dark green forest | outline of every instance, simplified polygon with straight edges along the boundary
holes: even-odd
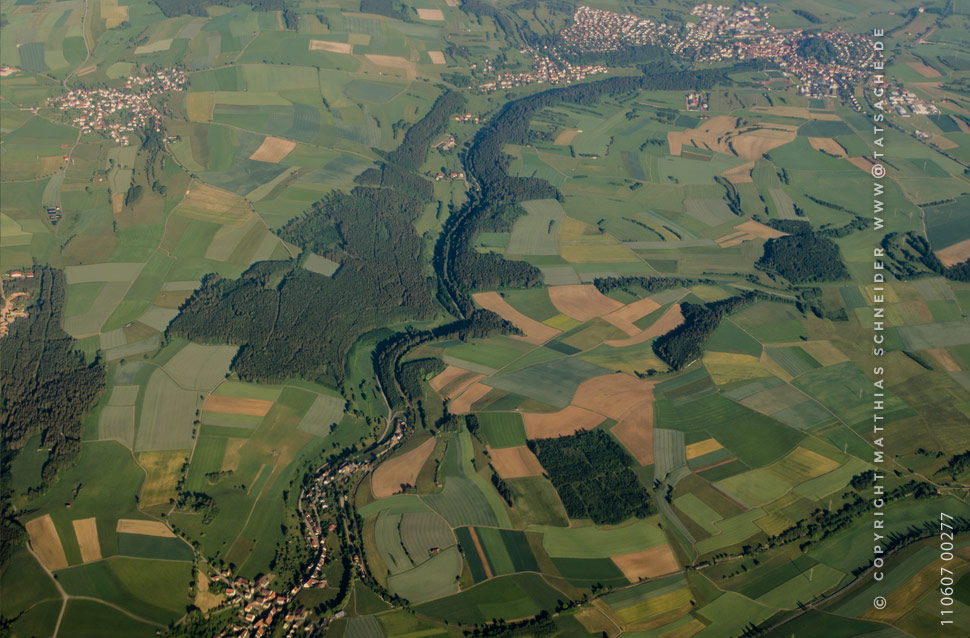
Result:
[[[824,281],[835,281],[849,278],[849,274],[842,260],[838,245],[828,237],[812,229],[810,223],[794,220],[786,220],[782,230],[790,235],[766,241],[763,256],[755,264],[770,273],[777,273],[792,283],[800,284]]]
[[[650,496],[631,468],[633,461],[623,448],[606,432],[596,429],[559,438],[533,440],[528,444],[548,473],[550,480],[556,489],[570,518],[588,518],[597,524],[616,524],[633,516],[643,518],[650,515],[654,510]]]
[[[34,279],[18,284],[7,284],[7,293],[22,291],[31,294],[28,317],[14,320],[7,337],[0,341],[0,380],[3,398],[0,422],[4,446],[15,450],[21,448],[31,435],[41,432],[41,446],[49,450],[39,478],[47,485],[59,470],[73,464],[80,453],[83,416],[96,402],[105,386],[105,368],[101,361],[88,362],[83,354],[75,348],[76,341],[61,328],[61,317],[65,292],[65,280],[62,271],[46,268],[38,268]]]
[[[292,376],[317,377],[334,384],[342,382],[348,352],[358,338],[370,330],[397,322],[431,317],[435,310],[422,260],[423,243],[413,226],[432,194],[431,183],[414,173],[425,160],[430,139],[444,130],[450,114],[464,105],[464,97],[448,92],[437,99],[427,114],[409,129],[398,149],[388,155],[389,164],[363,172],[351,193],[336,192],[315,203],[303,216],[292,219],[278,232],[283,239],[304,249],[338,261],[342,266],[329,278],[303,269],[297,260],[256,263],[236,281],[213,275],[206,278],[168,328],[168,333],[211,343],[228,343],[242,346],[232,366],[242,379],[279,380]]]

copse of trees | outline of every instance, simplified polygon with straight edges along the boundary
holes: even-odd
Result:
[[[433,138],[443,132],[451,115],[464,107],[466,102],[465,97],[461,93],[447,91],[438,97],[427,114],[420,120],[408,128],[400,145],[386,157],[388,162],[399,165],[407,170],[418,170],[425,161]]]
[[[76,341],[61,329],[61,318],[65,292],[65,281],[62,271],[47,268],[37,268],[33,279],[20,284],[7,284],[7,292],[26,292],[31,295],[27,318],[19,318],[11,324],[8,335],[0,341],[0,378],[3,384],[3,401],[0,410],[0,429],[5,447],[15,450],[21,448],[29,437],[39,432],[41,436],[40,446],[49,449],[47,461],[42,465],[40,478],[45,486],[52,481],[59,470],[73,465],[80,453],[82,420],[87,411],[96,403],[105,386],[105,367],[99,359],[89,363],[82,352],[76,350]]]
[[[813,231],[809,223],[797,220],[775,220],[783,223],[774,226],[789,235],[765,241],[763,257],[756,262],[757,266],[769,272],[777,273],[793,283],[798,284],[847,279],[849,274],[841,258],[839,247],[835,242],[818,232]]]
[[[597,429],[559,438],[531,440],[528,444],[547,472],[550,480],[556,489],[570,518],[590,518],[595,524],[616,524],[632,516],[643,519],[654,511],[650,496],[631,469],[632,459],[622,447],[604,431]]]
[[[886,256],[884,260],[886,267],[897,279],[904,280],[933,273],[955,281],[970,282],[970,260],[950,266],[944,266],[934,252],[926,238],[911,231],[906,233],[889,233],[880,241]]]
[[[653,351],[658,357],[674,370],[678,370],[700,356],[703,344],[718,326],[723,316],[737,311],[757,299],[767,298],[768,296],[753,290],[743,294],[707,304],[681,303],[681,309],[684,319],[683,324],[654,340]]]

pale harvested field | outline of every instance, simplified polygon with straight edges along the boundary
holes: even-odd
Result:
[[[124,193],[112,193],[110,201],[112,208],[112,212],[115,214],[119,214],[122,212],[124,204]]]
[[[440,393],[447,386],[463,378],[476,373],[452,365],[448,365],[445,370],[437,375],[429,381],[429,385],[436,391]]]
[[[796,136],[796,131],[767,131],[763,130],[756,133],[743,134],[732,139],[732,146],[737,155],[746,159],[756,159],[773,149],[793,141]]]
[[[575,405],[570,405],[559,411],[550,413],[526,413],[522,414],[527,439],[552,438],[565,435],[571,435],[580,430],[590,430],[606,419],[603,415]]]
[[[554,145],[568,146],[580,132],[578,129],[565,129],[558,134],[554,141]]]
[[[753,182],[751,173],[754,167],[754,160],[751,161],[721,173],[721,176],[733,183],[749,183]]]
[[[627,374],[617,373],[592,378],[579,385],[573,398],[572,404],[614,419],[619,421],[633,408],[646,401],[652,401],[653,395],[653,383]]]
[[[273,405],[272,401],[257,399],[215,395],[209,395],[205,401],[202,410],[228,414],[261,416],[265,416]]]
[[[441,51],[427,51],[429,57],[432,63],[436,65],[446,65],[446,59],[444,55]]]
[[[952,245],[936,252],[937,256],[944,265],[948,267],[966,261],[970,258],[970,238]]]
[[[942,150],[950,150],[959,146],[957,143],[941,135],[934,135],[929,139],[930,144],[935,146]]]
[[[871,173],[871,169],[873,164],[867,158],[861,157],[851,157],[846,159],[854,165],[862,170],[867,173]]]
[[[271,136],[267,136],[256,150],[249,158],[251,160],[261,161],[269,163],[277,163],[287,156],[296,147],[296,142]]]
[[[438,9],[430,9],[418,8],[416,10],[420,19],[430,21],[444,21],[445,19],[442,10]]]
[[[377,467],[372,476],[371,487],[376,498],[384,498],[400,491],[402,484],[414,484],[422,468],[434,449],[437,439],[432,437],[427,440],[417,447],[404,454],[390,459]]]
[[[125,533],[145,535],[166,538],[176,538],[175,534],[163,523],[159,521],[131,519],[119,519],[116,528],[116,533]]]
[[[453,414],[465,414],[471,411],[472,406],[492,390],[492,388],[476,381],[468,386],[460,395],[454,398],[449,402],[448,407],[449,412]]]
[[[508,479],[535,476],[541,476],[544,470],[538,459],[526,445],[496,449],[488,448],[491,456],[491,462],[497,474],[504,479]]]
[[[809,120],[811,119],[820,120],[834,121],[842,119],[837,114],[833,113],[815,112],[811,111],[806,107],[782,106],[755,106],[750,109],[755,112],[778,115],[785,117],[791,117]]]
[[[215,103],[215,93],[211,91],[193,92],[187,94],[185,105],[186,115],[190,121],[204,123],[210,121]]]
[[[713,150],[717,149],[729,132],[735,131],[738,118],[730,116],[715,116],[706,121],[699,127],[682,131],[668,131],[668,140],[671,155],[680,156],[684,144],[691,145],[701,148],[708,146]]]
[[[445,0],[447,6],[453,7],[458,6],[459,6],[459,0]]]
[[[927,78],[936,78],[942,75],[935,69],[920,62],[908,62],[907,65],[924,77]]]
[[[591,284],[569,284],[571,285],[553,286],[548,288],[548,292],[551,302],[560,312],[580,322],[584,322],[596,317],[612,312],[622,307],[622,303],[605,296]]]
[[[58,155],[56,156],[48,156],[40,158],[41,167],[40,171],[40,175],[45,176],[53,173],[59,171],[63,163],[63,156]]]
[[[677,156],[681,154],[684,145],[690,145],[740,157],[751,160],[757,159],[770,150],[793,140],[796,135],[796,127],[781,125],[772,125],[772,129],[755,129],[745,133],[739,133],[737,127],[738,118],[730,116],[715,116],[693,129],[667,132],[671,155]]]
[[[365,54],[365,58],[372,63],[378,66],[394,68],[403,70],[410,81],[416,79],[416,64],[402,57],[377,54]]]
[[[831,155],[842,158],[847,157],[847,154],[845,150],[837,141],[832,138],[816,137],[809,137],[808,139],[810,144],[813,149],[825,152]]]
[[[102,557],[97,528],[96,519],[92,517],[90,518],[74,520],[73,525],[83,562],[87,563],[101,559]]]
[[[443,399],[447,401],[452,399],[460,395],[470,386],[485,378],[485,375],[469,371],[466,375],[446,386],[441,389],[440,393]]]
[[[791,382],[794,377],[790,374],[776,362],[772,358],[768,356],[766,351],[763,351],[760,357],[759,362],[762,367],[769,372],[780,378],[786,382]]]
[[[101,0],[100,5],[100,13],[107,29],[118,27],[121,23],[129,20],[128,5],[119,5],[118,0]]]
[[[817,361],[824,367],[835,365],[848,360],[848,358],[845,354],[829,341],[822,340],[802,342],[796,344],[800,347]]]
[[[754,236],[742,231],[738,231],[721,237],[715,240],[718,245],[723,248],[729,247],[754,239]]]
[[[559,335],[560,331],[524,315],[513,307],[496,292],[474,293],[473,298],[476,303],[486,309],[494,312],[520,329],[525,334],[511,337],[533,344],[539,345]]]
[[[618,439],[623,446],[636,460],[643,467],[654,463],[653,450],[654,435],[653,428],[654,424],[652,392],[649,399],[644,399],[642,403],[629,410],[625,416],[611,429],[611,433]]]
[[[146,470],[146,479],[142,486],[140,494],[140,504],[144,506],[168,503],[170,498],[177,496],[177,485],[179,477],[180,468],[189,454],[185,451],[147,451],[138,453],[137,461]]]
[[[615,347],[621,347],[639,344],[667,333],[680,325],[684,320],[681,310],[680,304],[676,304],[667,309],[660,318],[645,330],[634,336],[620,340],[608,340],[603,342],[607,345]]]
[[[642,331],[632,323],[648,315],[661,307],[659,303],[650,298],[645,298],[629,304],[613,312],[603,316],[603,319],[607,321],[631,336],[639,334]]]
[[[685,447],[686,457],[689,460],[720,449],[723,447],[716,439],[712,438],[688,445]]]
[[[249,440],[245,438],[234,438],[227,438],[226,446],[220,471],[235,471],[241,459],[240,450],[242,446]]]
[[[736,230],[741,231],[762,239],[769,239],[781,237],[788,234],[780,231],[779,231],[754,220],[750,220],[734,226]]]
[[[49,513],[24,523],[30,539],[31,546],[42,563],[51,571],[66,568],[68,564],[60,539]]]
[[[239,196],[234,193],[196,181],[193,181],[187,190],[185,196],[176,208],[179,213],[188,217],[214,223],[221,224],[225,223],[239,225],[243,224],[252,214],[246,202]]]
[[[652,578],[679,571],[679,566],[669,546],[665,544],[645,550],[633,553],[614,556],[611,559],[624,574],[632,584],[642,578]]]
[[[962,371],[960,367],[954,360],[948,351],[944,347],[927,350],[941,366],[948,372],[957,372]]]
[[[353,50],[353,45],[349,43],[345,43],[319,40],[313,40],[311,39],[309,43],[309,50],[313,51],[317,50],[345,54],[352,54]]]
[[[195,605],[205,612],[217,607],[223,602],[225,597],[223,595],[210,593],[209,588],[209,578],[199,569],[196,576],[197,589],[194,601]]]

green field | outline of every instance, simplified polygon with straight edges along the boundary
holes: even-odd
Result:
[[[433,618],[468,624],[473,624],[496,618],[510,620],[534,615],[543,610],[552,610],[563,594],[552,587],[536,574],[516,574],[489,580],[461,593],[443,598],[418,606],[419,612]]]
[[[479,423],[483,433],[489,445],[494,448],[504,448],[525,445],[527,441],[521,415],[517,413],[497,412],[486,412],[479,415]]]

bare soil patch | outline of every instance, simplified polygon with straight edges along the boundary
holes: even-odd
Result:
[[[559,335],[560,331],[553,328],[531,318],[518,311],[506,301],[497,293],[497,292],[476,293],[472,296],[476,303],[486,309],[494,312],[503,318],[512,323],[524,333],[522,336],[513,336],[513,338],[539,345]]]
[[[476,381],[468,386],[460,395],[450,401],[448,408],[452,414],[464,414],[470,412],[473,405],[490,392],[492,388]]]
[[[89,518],[75,520],[72,522],[83,562],[86,563],[102,559],[101,549],[99,541],[96,520],[93,516]]]
[[[175,534],[163,523],[159,521],[128,519],[119,519],[116,528],[117,533],[123,533],[138,534],[158,537],[175,538]]]
[[[669,546],[662,545],[653,548],[633,553],[614,556],[611,559],[624,574],[630,582],[636,582],[640,579],[656,577],[675,572],[679,570],[679,566]]]
[[[619,421],[633,408],[646,401],[653,401],[653,383],[627,374],[618,373],[592,378],[579,385],[571,404],[609,417]]]
[[[516,446],[514,447],[495,449],[489,448],[492,464],[497,474],[504,479],[508,479],[535,476],[541,476],[544,471],[542,466],[537,458],[527,446]]]
[[[928,349],[928,351],[947,372],[960,372],[961,370],[960,366],[955,361],[947,350],[943,348]]]
[[[353,50],[353,45],[349,43],[345,43],[319,40],[310,40],[309,45],[309,50],[313,51],[318,50],[344,54],[352,54]]]
[[[779,231],[759,222],[750,220],[734,226],[736,230],[741,231],[762,239],[769,239],[781,237],[788,234],[780,231]]]
[[[556,412],[548,413],[523,413],[523,420],[527,439],[553,438],[558,436],[571,435],[580,430],[590,430],[605,420],[603,415],[575,405],[570,405],[565,408]]]
[[[650,400],[645,400],[630,410],[610,431],[636,460],[640,465],[645,466],[653,464],[653,429],[654,423],[652,393]]]
[[[621,340],[608,340],[603,343],[616,347],[621,347],[639,344],[667,333],[677,327],[683,322],[683,318],[680,305],[678,304],[672,306],[655,322],[645,330],[634,336]]]
[[[942,75],[935,69],[921,62],[908,62],[907,65],[924,77],[927,78],[936,78]]]
[[[564,129],[558,133],[554,141],[554,145],[568,146],[580,132],[578,129]]]
[[[297,142],[270,136],[268,135],[248,159],[270,163],[278,163],[295,148]]]
[[[613,312],[603,316],[603,319],[607,321],[631,336],[639,334],[640,329],[632,323],[648,315],[661,307],[659,303],[650,298],[645,298],[629,304]]]
[[[402,484],[414,485],[422,467],[433,452],[437,439],[432,437],[417,447],[401,455],[391,458],[380,465],[373,473],[371,484],[375,498],[384,498],[400,491]]]
[[[751,161],[721,173],[721,176],[733,183],[751,183],[753,180],[751,173],[754,167],[754,160]]]
[[[256,399],[216,395],[209,395],[206,400],[203,406],[203,410],[227,414],[244,415],[265,416],[273,405],[272,401]]]
[[[970,239],[956,243],[935,253],[944,266],[949,267],[961,263],[970,259]]]
[[[446,65],[446,59],[444,55],[441,51],[427,51],[428,55],[432,63],[436,65]]]
[[[584,322],[596,317],[610,313],[622,307],[622,303],[603,295],[593,284],[569,284],[571,285],[553,286],[548,288],[549,297],[554,306],[562,313],[580,322]]]
[[[29,536],[31,546],[40,560],[49,570],[53,571],[67,567],[68,563],[59,537],[50,515],[46,514],[24,523]]]
[[[417,8],[416,10],[420,19],[430,21],[444,21],[445,19],[442,10],[438,9],[433,9]]]
[[[809,137],[808,139],[812,148],[829,154],[837,157],[844,158],[848,156],[844,148],[837,141],[832,138],[816,137]]]
[[[416,77],[416,67],[415,63],[400,56],[393,56],[377,54],[365,54],[365,58],[372,63],[378,66],[401,69],[405,72],[406,78],[413,81]]]

